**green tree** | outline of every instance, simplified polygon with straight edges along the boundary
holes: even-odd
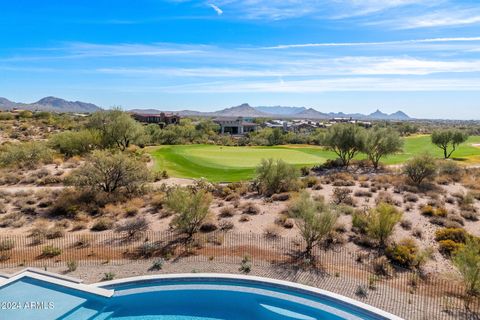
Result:
[[[294,190],[298,187],[299,170],[295,166],[291,165],[280,159],[275,160],[273,159],[262,159],[261,163],[256,169],[256,181],[259,193],[268,196],[278,193]]]
[[[394,206],[384,203],[380,203],[377,207],[371,209],[367,217],[367,225],[366,230],[368,235],[379,243],[380,247],[383,248],[386,246],[386,243],[393,232],[395,225],[400,221],[402,217],[402,213],[397,210]]]
[[[111,194],[116,193],[121,193],[127,195],[132,195],[139,192],[144,185],[150,180],[151,176],[146,164],[133,156],[118,152],[95,150],[87,160],[85,164],[73,171],[67,180],[68,184],[90,191],[100,191]]]
[[[453,259],[453,263],[458,269],[461,274],[466,287],[466,292],[468,296],[476,296],[480,295],[480,244],[478,240],[474,239],[468,239],[465,245],[459,249]]]
[[[344,166],[348,168],[351,161],[357,153],[364,149],[365,139],[365,129],[353,124],[337,124],[330,127],[324,135],[322,144],[337,154]]]
[[[129,147],[132,144],[139,144],[144,142],[145,136],[145,132],[143,126],[132,118],[129,114],[118,109],[111,109],[113,110],[95,112],[87,125],[88,128],[96,130],[100,133],[102,145],[106,148],[117,147],[122,151]]]
[[[428,154],[417,156],[407,162],[404,166],[403,170],[404,172],[412,183],[418,186],[422,184],[426,179],[433,179],[436,175],[437,172],[435,160],[432,156]]]
[[[187,188],[177,187],[168,193],[165,203],[167,208],[176,213],[176,214],[171,223],[172,227],[178,231],[187,235],[188,239],[192,238],[194,234],[198,231],[208,214],[212,198],[211,194],[204,190],[194,191]]]
[[[101,140],[100,135],[97,131],[85,129],[78,131],[67,131],[55,134],[49,139],[49,144],[52,148],[57,150],[61,153],[68,157],[76,155],[84,155],[97,148],[101,145]]]
[[[470,136],[465,132],[458,130],[450,129],[445,130],[438,130],[433,132],[431,136],[431,142],[441,149],[442,149],[444,154],[444,158],[447,159],[451,157],[451,156],[456,150],[459,145],[467,141]]]
[[[393,129],[389,128],[378,128],[367,131],[363,151],[367,155],[369,159],[372,163],[375,169],[379,169],[378,168],[381,158],[401,151],[403,147],[403,141],[397,131]]]
[[[297,199],[293,201],[289,209],[289,215],[296,219],[296,223],[299,229],[301,237],[303,238],[306,244],[305,255],[310,258],[312,257],[312,249],[316,246],[333,230],[338,217],[328,206],[320,202],[313,200],[307,191],[302,191]]]

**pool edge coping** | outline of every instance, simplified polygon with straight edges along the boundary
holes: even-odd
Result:
[[[212,273],[194,273],[190,274],[180,274],[154,275],[138,276],[90,284],[93,286],[99,288],[115,285],[129,284],[129,283],[153,281],[158,280],[165,280],[200,279],[207,279],[211,280],[216,279],[248,281],[286,287],[313,293],[317,295],[324,296],[341,303],[346,304],[384,318],[394,320],[404,320],[404,319],[388,312],[359,301],[345,296],[321,289],[305,285],[282,280],[273,279],[256,276],[236,275],[232,274]]]

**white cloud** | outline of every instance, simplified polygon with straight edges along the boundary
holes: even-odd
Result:
[[[441,27],[458,26],[476,24],[480,23],[480,10],[477,8],[469,8],[471,9],[449,10],[442,10],[431,13],[408,18],[405,18],[398,26],[399,29],[407,29],[424,28]]]
[[[480,72],[480,60],[468,60],[448,61],[407,58],[375,57],[339,57],[341,58],[307,59],[299,61],[285,60],[277,60],[274,65],[258,65],[252,64],[248,67],[227,65],[220,67],[203,66],[194,68],[175,67],[147,68],[98,68],[96,72],[129,76],[148,76],[194,78],[242,78],[313,77],[340,76],[358,76],[371,75],[380,76],[384,75],[395,76],[409,76],[428,75],[443,73],[450,73],[454,74]]]
[[[209,6],[213,9],[214,9],[217,14],[217,15],[221,15],[223,14],[223,10],[214,4],[210,3],[207,5]]]
[[[405,40],[395,41],[373,42],[347,42],[343,43],[339,42],[335,43],[314,43],[300,44],[280,45],[268,47],[264,47],[261,49],[285,49],[300,48],[323,47],[333,47],[366,46],[364,47],[372,46],[376,46],[398,44],[404,44],[427,43],[454,42],[465,42],[480,41],[480,37],[455,37],[453,38],[439,38],[423,39]]]
[[[480,90],[480,78],[466,79],[457,78],[457,79],[444,78],[438,79],[405,79],[375,78],[364,77],[360,78],[346,78],[303,80],[279,80],[252,82],[230,81],[232,82],[213,82],[168,86],[157,86],[137,88],[132,87],[128,88],[133,91],[146,92],[189,93],[250,93],[254,92],[277,93],[310,93],[333,92],[350,92],[354,91],[371,92],[410,92],[433,91],[476,91]]]

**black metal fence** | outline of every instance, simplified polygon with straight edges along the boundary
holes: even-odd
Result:
[[[49,268],[67,266],[68,262],[72,262],[81,267],[97,266],[128,265],[136,263],[159,263],[166,266],[158,272],[189,272],[193,270],[205,272],[246,273],[296,282],[320,288],[359,300],[407,319],[480,319],[480,302],[478,298],[467,299],[464,287],[459,279],[447,279],[435,274],[423,274],[396,267],[381,275],[374,267],[376,252],[360,252],[347,246],[328,248],[330,249],[316,248],[313,253],[314,259],[307,259],[302,255],[304,244],[300,238],[270,237],[252,234],[220,233],[198,234],[191,242],[174,233],[147,232],[138,237],[129,238],[122,234],[109,232],[96,234],[70,234],[54,239],[45,239],[20,235],[0,236],[0,269],[27,267]]]

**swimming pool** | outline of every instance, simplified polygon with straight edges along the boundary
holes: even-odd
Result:
[[[89,320],[241,320],[249,319],[294,320],[330,320],[349,319],[354,320],[401,319],[392,315],[354,300],[325,291],[293,283],[256,277],[214,274],[183,274],[179,275],[148,276],[117,280],[90,285],[63,282],[57,278],[50,282],[36,276],[16,279],[8,285],[0,286],[0,297],[17,294],[19,299],[21,294],[41,294],[43,301],[52,301],[57,307],[43,314],[42,319]],[[8,314],[8,319],[32,319],[32,315],[40,315],[30,309],[28,313],[20,311]],[[80,288],[77,293],[75,287]]]

